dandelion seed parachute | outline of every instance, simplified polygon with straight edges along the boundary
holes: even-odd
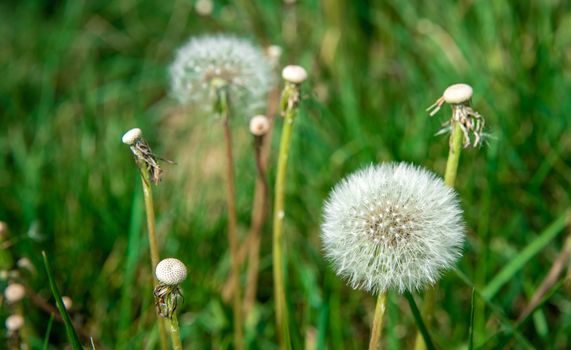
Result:
[[[368,291],[374,294],[394,289],[400,292],[417,290],[436,282],[443,271],[452,266],[461,255],[465,229],[458,198],[454,190],[446,186],[442,180],[427,170],[403,162],[369,166],[350,175],[335,186],[325,204],[324,219],[321,229],[321,236],[325,253],[338,274],[347,280],[351,287]]]
[[[194,104],[208,110],[212,107],[212,103],[204,103],[213,99],[213,91],[211,87],[213,80],[223,81],[230,93],[231,98],[236,100],[242,108],[242,112],[252,114],[265,103],[265,96],[270,89],[274,79],[270,62],[261,49],[247,40],[225,35],[208,35],[190,39],[187,43],[178,50],[175,60],[170,67],[171,89],[173,95],[183,104]]]

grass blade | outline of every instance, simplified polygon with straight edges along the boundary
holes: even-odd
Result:
[[[418,329],[422,335],[426,346],[427,350],[435,350],[435,347],[432,341],[427,328],[422,318],[419,310],[417,306],[411,293],[407,291],[404,294],[408,302],[414,317]]]
[[[52,313],[51,312],[47,327],[46,333],[44,339],[44,341],[43,350],[48,350],[49,346],[49,340],[53,323],[54,318],[54,314]]]
[[[475,303],[475,287],[474,289],[473,287],[471,296],[470,313],[469,329],[468,344],[468,350],[473,350],[474,327],[474,321],[475,311],[474,307]]]
[[[523,250],[502,269],[488,284],[482,291],[482,295],[484,299],[491,300],[503,285],[507,283],[530,259],[538,253],[552,240],[560,233],[567,224],[568,219],[570,212],[567,211],[557,219],[538,236]]]
[[[56,302],[56,305],[59,311],[64,322],[67,336],[71,346],[73,350],[83,350],[78,336],[74,328],[70,317],[64,305],[59,291],[52,273],[46,253],[42,251],[44,265],[49,282],[52,293]]]

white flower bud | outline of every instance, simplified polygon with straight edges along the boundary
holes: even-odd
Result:
[[[20,315],[16,314],[10,316],[6,319],[5,324],[7,330],[13,332],[18,330],[21,329],[24,324],[24,318]]]
[[[187,269],[185,265],[179,260],[175,258],[168,258],[160,261],[156,267],[156,271],[155,271],[157,279],[162,283],[168,285],[177,285],[186,279],[187,273]]]
[[[22,284],[16,283],[10,283],[6,288],[4,292],[4,295],[8,303],[15,303],[23,299],[25,295],[25,288]]]
[[[393,163],[367,167],[352,174],[338,184],[331,192],[325,206],[321,235],[325,253],[339,276],[344,277],[352,287],[376,293],[394,289],[401,292],[417,290],[436,282],[443,271],[452,266],[461,255],[465,228],[457,195],[453,189],[445,185],[443,181],[432,173],[419,167],[403,163]]]
[[[466,102],[470,100],[473,94],[473,89],[470,85],[459,83],[460,84],[455,84],[448,87],[444,92],[443,97],[445,102],[449,104],[460,104]]]
[[[67,296],[62,296],[62,301],[66,310],[71,310],[73,303],[71,298]]]
[[[269,120],[266,116],[262,115],[258,115],[251,118],[249,125],[250,131],[253,135],[257,136],[261,136],[266,134],[270,128],[270,124]]]
[[[129,145],[133,145],[136,141],[140,139],[142,135],[141,129],[137,128],[133,128],[126,132],[122,137],[122,142],[125,144]]]
[[[299,84],[305,81],[308,77],[307,72],[303,67],[295,65],[287,65],[282,71],[282,75],[283,79],[287,81],[295,84]]]

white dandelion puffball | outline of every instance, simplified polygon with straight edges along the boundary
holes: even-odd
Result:
[[[438,177],[425,169],[404,163],[387,163],[380,165],[371,165],[350,175],[335,186],[325,204],[321,235],[326,256],[332,263],[337,274],[345,278],[352,287],[377,294],[392,289],[400,292],[417,290],[436,282],[443,270],[451,267],[461,255],[465,228],[457,194]]]
[[[10,283],[6,288],[4,292],[4,295],[8,303],[15,303],[23,299],[25,295],[25,288],[22,284],[16,283]]]
[[[270,90],[274,77],[270,62],[261,48],[257,47],[247,40],[225,35],[209,35],[189,39],[187,43],[178,50],[174,61],[170,67],[171,89],[174,96],[183,104],[203,105],[205,109],[210,109],[212,105],[213,93],[212,84],[213,80],[222,81],[229,90],[230,98],[234,105],[238,105],[245,112],[253,112],[264,105],[266,93]]]
[[[187,269],[185,265],[179,260],[175,258],[167,258],[162,260],[157,264],[155,272],[158,280],[162,283],[168,285],[178,285],[186,279],[187,273]]]

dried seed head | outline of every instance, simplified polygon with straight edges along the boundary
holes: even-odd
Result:
[[[208,16],[212,14],[214,7],[212,0],[198,0],[195,5],[195,10],[199,16]]]
[[[306,70],[302,67],[297,65],[287,65],[282,71],[282,75],[283,79],[287,81],[295,84],[299,84],[303,82],[307,79],[308,75]]]
[[[71,310],[73,303],[72,299],[68,296],[62,296],[62,301],[66,310]]]
[[[141,129],[137,128],[133,128],[126,132],[122,137],[122,142],[125,144],[129,145],[133,145],[136,141],[140,139],[142,135]]]
[[[453,189],[446,186],[442,180],[427,170],[404,163],[389,163],[365,168],[352,174],[338,184],[331,192],[325,205],[321,236],[325,252],[338,274],[347,279],[352,287],[375,293],[395,289],[401,292],[417,290],[436,282],[443,271],[452,266],[461,255],[461,250],[464,239],[464,224],[457,196]]]
[[[10,303],[15,303],[23,299],[25,295],[25,288],[22,284],[16,283],[10,283],[6,288],[4,292],[5,297],[7,302]]]
[[[250,130],[251,133],[256,136],[260,136],[265,135],[268,131],[270,127],[270,123],[268,118],[266,116],[262,115],[258,115],[251,118],[249,126]]]
[[[214,84],[222,85],[234,101],[233,105],[245,114],[252,115],[265,104],[265,96],[272,86],[275,78],[270,62],[259,47],[247,40],[232,36],[224,35],[208,35],[192,38],[177,51],[175,59],[170,67],[171,89],[173,95],[183,104],[190,104],[211,113],[216,96],[216,89],[212,89]]]
[[[160,261],[156,267],[156,271],[155,271],[157,279],[162,283],[166,285],[178,285],[186,279],[187,273],[187,269],[185,265],[179,260],[175,258],[168,258]]]
[[[473,89],[470,85],[462,83],[458,83],[460,84],[455,84],[450,86],[444,91],[443,95],[445,103],[454,104],[459,104],[464,103],[468,101],[472,98],[473,93]]]
[[[16,314],[10,316],[6,319],[5,324],[7,330],[13,332],[17,331],[22,328],[24,324],[24,320],[23,316]]]

